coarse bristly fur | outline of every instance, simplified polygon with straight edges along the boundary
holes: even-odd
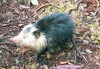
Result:
[[[13,38],[12,37],[12,41],[21,45],[31,46],[32,47],[36,50],[37,50],[38,54],[44,50],[50,48],[48,47],[60,46],[66,43],[66,41],[67,41],[73,38],[73,37],[75,26],[71,18],[68,14],[64,13],[54,13],[50,15],[48,15],[46,16],[41,19],[37,22],[33,24],[29,24],[24,27],[20,33],[20,34]]]

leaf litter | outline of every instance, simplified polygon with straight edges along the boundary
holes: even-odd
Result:
[[[22,3],[20,2],[21,0],[16,1],[10,0],[7,1],[1,0],[0,5],[0,69],[40,69],[99,69],[100,67],[100,45],[99,33],[100,31],[100,22],[99,24],[100,18],[100,8],[99,10],[100,4],[99,6],[100,1],[98,0],[92,0],[94,1],[89,0],[85,0],[81,1],[77,0],[72,1],[64,0],[50,0],[50,2],[45,3],[41,2],[36,6],[32,6],[22,1]],[[69,49],[59,50],[55,52],[49,52],[43,55],[41,59],[38,62],[34,57],[35,52],[33,49],[25,47],[24,48],[20,48],[20,47],[8,41],[9,39],[20,32],[23,26],[31,22],[36,22],[39,18],[43,17],[43,16],[54,12],[65,12],[71,14],[72,17],[77,27],[76,28],[75,42],[78,48],[86,58],[88,60],[87,62],[76,52],[74,48]],[[34,10],[35,8],[36,12]]]

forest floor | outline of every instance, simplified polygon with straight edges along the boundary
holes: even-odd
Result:
[[[32,5],[27,4],[29,3],[24,3],[23,0],[13,1],[15,0],[8,0],[6,3],[6,0],[0,0],[0,69],[79,69],[100,69],[100,0],[78,0],[53,0],[48,3],[48,2],[39,2],[39,5],[36,6]],[[31,22],[33,23],[37,21],[45,15],[53,13],[54,12],[62,12],[69,13],[71,16],[73,20],[76,25],[76,35],[74,36],[75,42],[78,48],[85,57],[86,59],[85,61],[82,56],[76,52],[76,50],[72,47],[71,49],[67,49],[61,50],[54,52],[53,53],[48,51],[46,54],[44,54],[42,59],[38,61],[34,58],[34,54],[35,54],[34,50],[30,48],[21,48],[13,43],[10,43],[8,39],[18,34],[24,26]],[[65,68],[62,67],[66,66],[65,67]],[[74,67],[76,68],[73,68]]]

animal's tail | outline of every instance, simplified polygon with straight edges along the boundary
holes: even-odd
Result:
[[[77,52],[82,56],[85,61],[87,61],[87,59],[85,57],[78,49],[73,38],[72,37],[71,41]]]

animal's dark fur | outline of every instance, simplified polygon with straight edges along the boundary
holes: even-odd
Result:
[[[65,41],[71,40],[73,37],[74,32],[75,28],[75,26],[71,18],[68,14],[62,13],[55,13],[48,16],[45,16],[43,19],[39,20],[36,24],[36,26],[39,30],[36,32],[34,33],[37,34],[39,37],[39,31],[40,33],[43,32],[47,40],[47,46],[44,47],[47,48],[56,46],[60,46],[61,44],[61,46],[67,42]]]
[[[72,37],[74,33],[75,26],[72,20],[71,21],[71,17],[67,14],[63,13],[56,13],[48,16],[46,16],[42,19],[38,21],[36,27],[39,28],[39,31],[45,33],[46,39],[47,37],[48,42],[47,42],[49,46],[54,46],[55,43],[57,45],[65,43],[67,41],[72,38]]]

